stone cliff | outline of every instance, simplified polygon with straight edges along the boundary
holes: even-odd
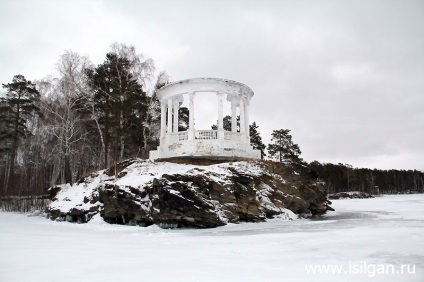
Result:
[[[306,217],[318,216],[330,209],[325,184],[311,179],[306,179],[279,163],[259,161],[225,163],[206,166],[147,161],[139,159],[132,159],[118,164],[110,169],[91,174],[73,185],[61,185],[50,188],[52,202],[46,211],[51,219],[82,223],[87,222],[95,215],[99,213],[106,222],[112,223],[145,226],[156,224],[164,228],[203,228],[221,226],[228,223],[247,222],[260,222],[272,217],[295,218],[299,215]]]

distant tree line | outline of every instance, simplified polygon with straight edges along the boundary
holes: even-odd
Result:
[[[360,191],[375,194],[382,193],[386,194],[409,193],[424,193],[424,173],[416,170],[385,170],[362,168],[354,168],[350,165],[344,164],[319,163],[317,160],[309,164],[310,173],[314,176],[326,182],[329,193],[345,192],[352,191]]]
[[[322,163],[315,161],[308,164],[300,157],[301,153],[299,146],[292,141],[292,137],[289,129],[281,129],[279,130],[274,130],[272,134],[272,143],[268,145],[268,153],[270,157],[279,162],[283,162],[289,167],[293,168],[296,173],[302,174],[306,177],[323,181],[326,183],[329,193],[333,193],[355,191],[359,191],[373,194],[424,193],[424,172],[413,170],[385,170],[362,168],[354,168],[348,164],[341,164]]]

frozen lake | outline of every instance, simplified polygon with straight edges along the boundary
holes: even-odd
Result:
[[[0,281],[293,281],[424,281],[424,195],[397,195],[369,199],[347,200],[334,200],[332,206],[337,210],[327,214],[323,219],[286,221],[277,220],[261,223],[234,224],[214,229],[192,230],[166,230],[153,226],[146,228],[105,224],[98,218],[87,224],[75,224],[64,222],[54,222],[41,217],[30,217],[21,214],[0,212]]]

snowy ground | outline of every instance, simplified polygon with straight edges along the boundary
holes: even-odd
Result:
[[[97,218],[88,224],[75,224],[64,222],[54,222],[41,217],[30,217],[26,215],[0,212],[0,281],[175,281],[373,281],[424,281],[424,195],[383,196],[373,199],[335,200],[332,205],[337,211],[331,212],[322,220],[302,220],[288,221],[274,220],[264,223],[248,223],[201,230],[164,230],[154,226],[146,228],[112,225],[108,225]]]

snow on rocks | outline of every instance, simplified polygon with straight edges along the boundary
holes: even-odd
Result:
[[[145,226],[155,224],[163,228],[203,228],[221,226],[229,223],[262,221],[268,218],[294,219],[299,214],[308,214],[314,216],[322,214],[328,209],[326,187],[322,184],[309,179],[304,179],[282,167],[277,168],[275,163],[257,161],[225,163],[205,166],[164,162],[155,162],[138,159],[130,159],[108,169],[89,175],[73,185],[61,185],[50,188],[52,202],[46,211],[50,219],[84,223],[99,215],[107,222],[112,223]]]
[[[328,198],[332,200],[341,199],[358,199],[371,198],[375,197],[371,194],[364,192],[356,191],[353,191],[349,192],[341,192],[333,194],[330,194],[329,193]]]

